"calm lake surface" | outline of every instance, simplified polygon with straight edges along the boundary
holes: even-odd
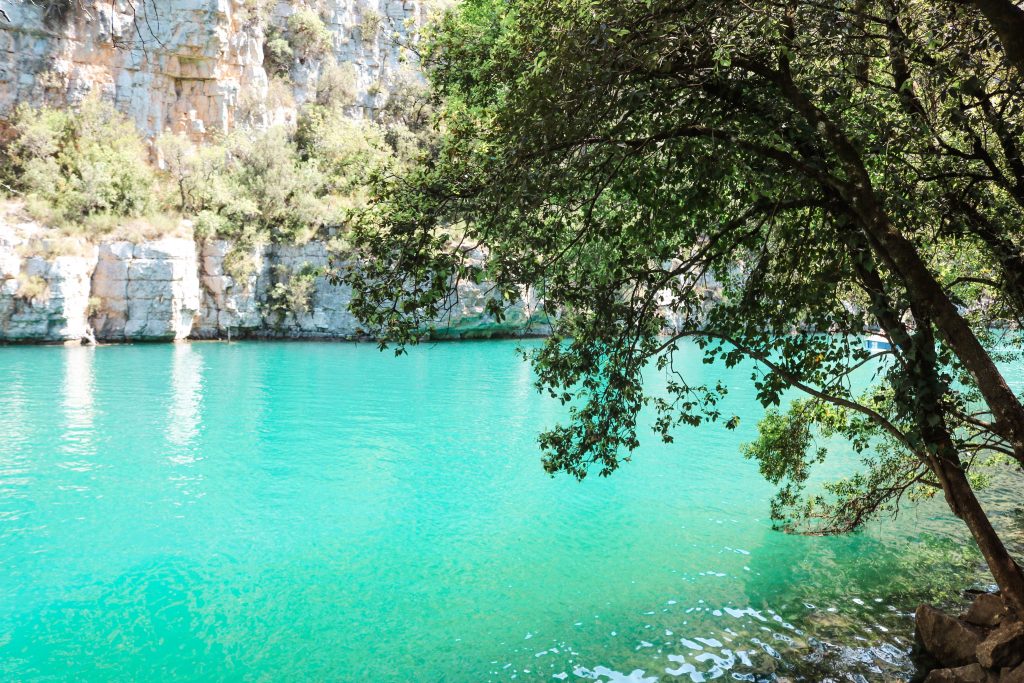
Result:
[[[772,531],[767,506],[773,490],[738,452],[761,416],[746,369],[703,366],[693,348],[684,351],[687,370],[731,385],[727,408],[743,417],[738,431],[712,427],[682,431],[670,446],[649,435],[632,461],[609,479],[548,478],[541,468],[535,435],[558,420],[563,409],[534,392],[531,372],[510,342],[436,344],[399,359],[368,344],[216,343],[88,348],[0,348],[0,680],[635,681],[768,680],[773,673],[816,681],[835,671],[835,680],[878,680],[906,675],[914,602],[937,588],[958,589],[977,563],[961,551],[966,535],[935,501],[853,537],[796,538]],[[835,473],[849,466],[852,456],[836,444]]]

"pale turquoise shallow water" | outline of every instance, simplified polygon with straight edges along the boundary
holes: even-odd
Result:
[[[731,384],[728,408],[742,415],[741,429],[685,431],[668,447],[649,437],[632,462],[609,479],[550,479],[540,469],[536,432],[558,420],[561,408],[535,394],[529,369],[506,342],[431,345],[398,359],[369,345],[282,343],[200,344],[83,348],[0,348],[0,680],[264,680],[421,681],[761,679],[773,670],[817,680],[836,668],[875,680],[884,672],[906,673],[912,603],[929,585],[957,582],[940,549],[965,537],[936,504],[913,511],[898,522],[849,538],[800,538],[773,532],[767,516],[771,488],[737,452],[760,416],[746,372],[702,366],[693,350],[686,351],[690,370]]]

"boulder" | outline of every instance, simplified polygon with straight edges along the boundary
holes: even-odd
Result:
[[[1024,662],[1024,622],[1009,622],[992,632],[977,646],[977,658],[979,663],[987,668],[994,669],[999,669],[1007,667],[1014,667]]]
[[[964,623],[928,605],[920,605],[915,614],[915,636],[925,650],[931,655],[944,667],[960,667],[977,662],[976,652],[982,640],[979,630]]]
[[[98,338],[105,341],[169,341],[188,337],[201,302],[195,243],[190,239],[165,238],[137,244],[122,241],[100,244],[97,267],[92,278],[92,295],[98,301],[91,319]]]
[[[978,595],[965,612],[959,618],[970,624],[985,627],[993,627],[998,626],[1007,614],[1007,607],[998,594],[991,593],[983,593]]]
[[[1024,664],[1020,664],[1016,668],[1008,669],[1010,668],[1003,669],[999,679],[999,683],[1024,683]]]
[[[979,664],[975,663],[969,665],[953,668],[938,669],[931,671],[925,679],[924,683],[995,683],[996,677],[985,670]]]

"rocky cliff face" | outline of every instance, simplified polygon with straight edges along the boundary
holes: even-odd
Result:
[[[241,121],[259,126],[294,120],[299,107],[332,77],[345,92],[346,112],[354,117],[372,116],[396,91],[420,78],[407,51],[431,6],[446,4],[439,0],[0,0],[0,119],[20,103],[69,106],[96,92],[133,118],[141,131],[151,137],[166,132],[182,132],[199,141],[215,131],[229,132]],[[299,246],[275,244],[243,250],[227,242],[169,238],[148,242],[108,241],[95,245],[66,240],[31,222],[17,223],[0,211],[0,342],[77,342],[94,334],[98,341],[161,341],[233,337],[354,338],[364,334],[348,311],[350,292],[324,276],[330,265],[327,245],[319,241]],[[438,323],[447,337],[524,333],[538,306],[528,295],[500,326],[484,314],[488,293],[478,286],[465,286],[449,319]]]
[[[406,65],[406,48],[426,11],[421,0],[323,0],[319,1],[223,0],[0,0],[0,58],[0,117],[19,103],[74,104],[91,92],[97,92],[131,116],[146,135],[181,131],[200,139],[212,130],[229,131],[240,116],[271,122],[294,117],[295,107],[312,96],[327,64],[351,64],[354,116],[361,116],[381,106],[396,86],[414,72]],[[298,51],[285,66],[288,77],[279,81],[292,91],[284,100],[270,88],[265,58],[268,37],[286,32],[290,15],[312,8],[320,18],[329,44],[314,54]]]
[[[33,252],[46,252],[53,246],[40,237],[40,228],[33,224],[11,224],[0,221],[0,340],[22,342],[80,340],[87,334],[91,277],[96,261],[96,248],[85,244],[77,254],[52,253],[48,256]]]
[[[367,336],[347,309],[351,294],[348,287],[332,284],[325,274],[331,265],[327,244],[316,241],[303,245],[274,244],[242,250],[225,241],[196,242],[185,238],[168,238],[135,244],[125,241],[102,242],[98,245],[57,243],[54,239],[40,239],[49,232],[32,222],[15,223],[0,221],[0,343],[74,343],[93,339],[103,342],[161,341],[238,338],[356,339]],[[542,334],[549,331],[538,315],[539,303],[529,292],[510,311],[500,325],[484,312],[489,295],[485,285],[463,285],[451,316],[437,323],[439,336],[453,338]]]
[[[195,243],[191,240],[177,237],[139,244],[121,241],[100,244],[98,258],[91,281],[91,297],[93,301],[91,320],[97,338],[110,341],[157,340],[175,340],[187,338],[191,333],[194,319],[200,308],[200,287]]]

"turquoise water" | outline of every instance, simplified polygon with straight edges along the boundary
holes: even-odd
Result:
[[[682,432],[671,446],[649,437],[630,463],[609,479],[547,478],[540,466],[535,434],[559,419],[561,408],[534,392],[531,373],[509,341],[431,345],[398,359],[367,344],[221,343],[89,348],[0,348],[0,679],[12,680],[622,681],[764,679],[774,672],[815,680],[836,668],[868,677],[906,674],[912,602],[935,587],[957,583],[945,550],[966,538],[938,505],[927,505],[860,535],[843,538],[792,537],[772,531],[767,513],[771,488],[737,452],[760,416],[746,370],[703,366],[692,348],[685,351],[688,369],[731,384],[728,408],[744,418],[735,433],[714,427]],[[850,458],[837,446],[837,469]]]

